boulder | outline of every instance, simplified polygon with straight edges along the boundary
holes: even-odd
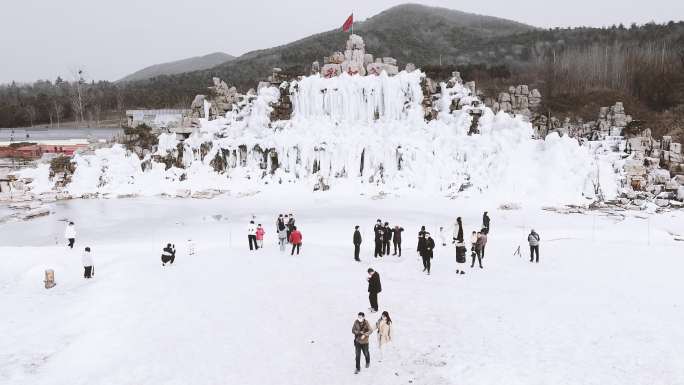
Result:
[[[322,67],[321,72],[324,77],[329,78],[336,76],[338,76],[342,73],[342,69],[340,64],[332,63],[328,64],[326,64]]]
[[[676,192],[679,188],[680,187],[679,183],[675,180],[674,179],[672,180],[667,182],[664,187],[666,191],[674,191]]]
[[[665,207],[669,206],[669,200],[667,199],[657,199],[656,198],[655,203],[658,207]]]
[[[668,170],[660,169],[656,170],[652,172],[653,181],[658,184],[664,184],[670,181],[670,174]]]
[[[382,63],[379,63],[375,62],[377,63],[372,63],[368,64],[366,68],[369,75],[379,75],[383,71],[385,67]]]
[[[329,58],[329,63],[332,64],[342,64],[345,60],[345,55],[340,52],[336,52],[331,56]]]

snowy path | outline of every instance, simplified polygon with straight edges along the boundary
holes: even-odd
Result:
[[[94,201],[74,201],[57,205],[55,215],[24,223],[0,225],[0,296],[4,317],[0,318],[0,384],[402,384],[684,384],[684,342],[682,296],[683,247],[666,232],[683,226],[682,214],[655,215],[650,221],[629,217],[621,223],[602,216],[560,215],[537,210],[499,211],[471,202],[431,200],[396,199],[376,201],[356,199],[354,204],[333,195],[308,196],[291,204],[305,239],[300,257],[278,252],[272,227],[281,197],[223,198],[205,201],[161,199]],[[493,222],[483,270],[474,269],[464,276],[456,276],[452,247],[437,249],[431,276],[425,276],[415,251],[415,234],[422,223],[435,234],[439,225],[448,226],[461,214],[468,235],[484,209],[489,209]],[[351,326],[357,312],[368,309],[365,276],[368,265],[381,272],[380,310],[388,310],[395,322],[395,340],[380,363],[375,338],[371,339],[372,367],[354,376]],[[404,256],[372,260],[372,223],[379,217],[404,226]],[[252,212],[267,228],[266,248],[250,255],[243,231]],[[529,264],[524,238],[532,223],[542,236],[541,264]],[[95,252],[96,276],[91,282],[81,279],[80,250],[88,244]],[[76,221],[78,228],[77,252],[62,246],[63,223],[55,220],[66,217]],[[179,255],[173,267],[161,269],[159,258],[162,243],[175,238]],[[364,240],[361,264],[352,261],[351,235],[354,224],[362,225]],[[40,286],[44,268],[55,268],[58,285],[49,291]],[[184,241],[190,235],[198,243],[196,256],[187,256]],[[523,258],[511,254],[520,243]]]

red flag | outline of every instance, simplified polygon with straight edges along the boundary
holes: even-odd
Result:
[[[343,32],[345,32],[349,31],[353,24],[353,12],[347,19],[342,26]]]

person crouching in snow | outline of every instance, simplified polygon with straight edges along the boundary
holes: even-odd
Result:
[[[169,243],[166,247],[163,248],[163,252],[161,256],[162,265],[166,267],[166,263],[168,263],[172,264],[175,260],[175,254],[176,252],[175,247],[176,246]]]
[[[366,368],[370,367],[369,341],[369,337],[372,332],[372,328],[369,322],[365,319],[365,315],[363,312],[359,312],[357,318],[354,322],[352,332],[354,336],[355,358],[356,369],[355,374],[360,373],[360,356],[362,351],[366,362]]]
[[[292,244],[292,248],[291,255],[295,255],[294,254],[296,248],[297,254],[298,256],[299,254],[302,241],[303,238],[301,232],[300,232],[295,225],[291,228],[293,229],[290,235],[290,243]]]
[[[65,237],[68,241],[68,245],[72,250],[75,243],[76,233],[75,223],[70,221],[67,225],[66,229],[65,230]]]
[[[94,276],[94,265],[90,247],[85,247],[84,253],[82,255],[82,263],[84,267],[84,278],[89,279],[93,276]]]
[[[380,361],[382,361],[383,355],[383,346],[391,342],[392,336],[391,329],[392,321],[388,312],[387,311],[383,311],[380,319],[376,323],[376,329],[378,333],[379,351],[380,357]]]
[[[265,232],[261,224],[258,224],[256,231],[256,240],[258,248],[263,248],[263,239]]]
[[[285,226],[281,227],[283,228],[279,228],[278,232],[278,236],[280,249],[281,252],[285,251],[287,240],[287,230]]]

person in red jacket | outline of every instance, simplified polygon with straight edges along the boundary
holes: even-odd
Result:
[[[296,226],[293,226],[293,230],[290,235],[290,243],[292,244],[292,248],[291,255],[295,255],[294,254],[296,248],[297,254],[298,256],[302,242],[302,235],[300,231],[298,230]]]
[[[256,230],[256,237],[257,245],[259,248],[263,248],[263,240],[265,232],[265,231],[260,223],[258,226]]]

